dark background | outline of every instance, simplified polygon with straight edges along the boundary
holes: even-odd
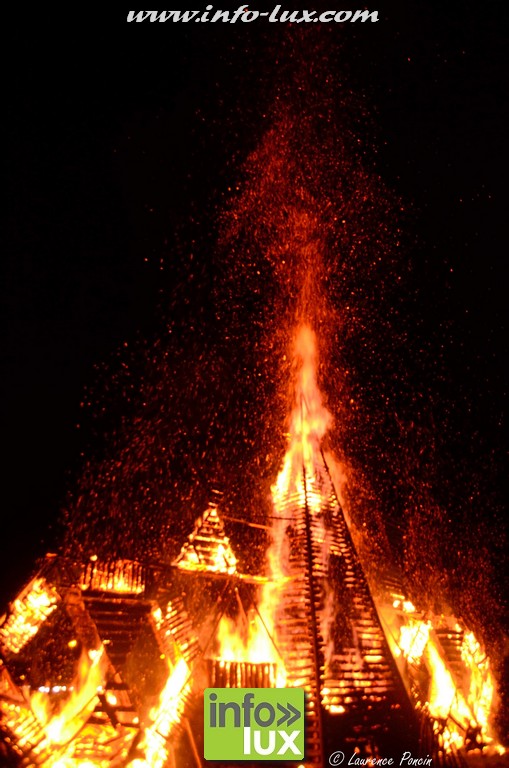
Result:
[[[126,12],[78,10],[4,12],[4,109],[5,239],[1,264],[2,347],[1,412],[3,438],[0,597],[4,605],[31,573],[35,559],[59,543],[58,514],[87,454],[101,442],[80,406],[89,390],[137,339],[156,335],[174,281],[185,281],[185,271],[175,254],[188,250],[197,230],[213,244],[216,217],[240,164],[262,133],[264,115],[282,71],[278,53],[289,30],[262,22],[244,25],[125,24]],[[415,209],[413,235],[423,256],[415,269],[422,285],[420,314],[447,371],[447,394],[457,391],[459,405],[452,433],[452,452],[482,466],[496,485],[485,505],[477,506],[474,514],[487,517],[505,501],[507,426],[507,232],[507,109],[503,4],[411,2],[383,4],[378,24],[330,25],[323,31],[334,54],[330,61],[367,105],[370,139],[376,147],[375,168],[389,186]]]

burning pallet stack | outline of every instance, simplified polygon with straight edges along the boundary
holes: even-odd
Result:
[[[388,645],[362,568],[323,456],[319,464],[315,459],[312,477],[303,466],[302,482],[297,491],[282,498],[278,508],[283,519],[291,520],[285,532],[289,542],[289,578],[280,597],[277,624],[277,636],[291,686],[302,686],[309,692],[308,735],[310,754],[319,765],[324,761],[324,753],[331,753],[338,744],[363,754],[389,753],[404,732],[409,743],[416,743],[416,719]]]
[[[488,716],[494,689],[488,662],[476,640],[455,618],[420,614],[394,581],[374,596],[364,572],[321,443],[330,421],[316,384],[315,335],[305,326],[297,336],[295,357],[299,363],[288,450],[272,491],[273,514],[265,527],[271,541],[257,573],[243,572],[224,526],[218,497],[212,500],[172,563],[144,564],[120,559],[106,564],[92,555],[85,565],[51,554],[0,620],[0,759],[16,768],[189,768],[203,765],[203,691],[208,687],[298,687],[306,690],[306,765],[320,767],[338,749],[364,759],[397,755],[403,748],[435,760],[435,765],[459,765],[461,748],[482,750],[491,741]]]
[[[259,620],[275,651],[270,657],[232,657],[217,644],[217,628],[227,612],[247,615],[253,607],[261,611],[252,594],[268,581],[239,573],[216,506],[209,507],[172,566],[146,566],[129,561],[102,564],[93,559],[84,567],[52,554],[14,602],[0,629],[0,723],[5,758],[14,766],[167,766],[181,753],[194,756],[179,760],[179,765],[202,764],[201,703],[204,687],[273,687],[278,685],[278,667],[284,666],[284,684],[307,690],[306,764],[319,766],[338,745],[361,755],[391,754],[398,749],[402,737],[418,751],[417,715],[411,705],[410,676],[405,685],[389,644],[324,463],[312,479],[304,475],[305,498],[288,496],[279,511],[287,520],[288,567],[285,579],[277,585],[278,605],[275,625]],[[461,655],[464,632],[437,628],[437,645],[458,675],[465,670]],[[424,746],[440,755],[430,718]],[[193,611],[193,589],[206,597]],[[328,575],[323,571],[323,547],[327,547]],[[422,684],[422,670],[414,674],[413,685]]]

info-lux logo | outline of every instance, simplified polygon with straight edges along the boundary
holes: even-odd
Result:
[[[268,760],[299,761],[304,758],[304,689],[245,689],[207,688],[204,694],[204,756],[206,760],[215,761],[244,760],[254,761]]]

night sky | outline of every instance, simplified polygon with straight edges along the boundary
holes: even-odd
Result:
[[[456,477],[443,491],[444,506],[470,499],[470,519],[496,527],[496,539],[503,543],[507,468],[507,84],[504,79],[506,35],[502,2],[420,3],[384,3],[378,24],[308,25],[309,30],[258,22],[250,24],[126,24],[127,11],[27,11],[23,18],[11,11],[4,26],[4,107],[5,241],[1,262],[3,491],[0,545],[0,596],[4,605],[31,574],[37,558],[57,547],[61,538],[60,513],[76,485],[86,459],[103,451],[101,429],[114,429],[122,415],[108,386],[131,351],[170,326],[185,344],[218,268],[214,253],[219,218],[247,156],[262,138],[275,97],[291,91],[292,55],[306,63],[308,34],[310,68],[317,39],[340,88],[336,99],[345,103],[345,93],[359,105],[354,126],[366,164],[405,205],[404,239],[412,259],[413,302],[403,300],[410,348],[426,350],[408,380],[433,393],[433,416],[442,470]],[[194,286],[189,287],[189,253],[195,253]]]

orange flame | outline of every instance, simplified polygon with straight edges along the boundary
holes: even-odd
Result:
[[[277,665],[277,687],[283,687],[287,682],[287,674],[282,660],[277,649],[277,616],[283,587],[287,580],[287,545],[285,535],[289,522],[282,513],[284,500],[290,495],[295,495],[301,508],[305,503],[313,514],[319,511],[322,500],[320,489],[314,482],[316,461],[320,452],[322,439],[331,423],[331,416],[324,406],[317,381],[317,346],[315,334],[309,325],[303,324],[297,329],[293,344],[293,359],[296,372],[294,387],[294,406],[291,414],[288,447],[283,462],[282,468],[272,489],[272,496],[275,515],[271,531],[272,542],[267,553],[267,579],[261,589],[258,612],[252,611],[244,619],[243,632],[239,632],[239,625],[223,615],[216,635],[220,646],[220,658],[225,661],[273,662]],[[304,487],[303,466],[309,479],[308,486]],[[324,555],[327,548],[324,530]]]
[[[102,691],[108,661],[104,654],[104,647],[96,651],[83,651],[79,662],[77,675],[71,689],[71,693],[58,713],[53,713],[48,693],[44,691],[37,691],[32,695],[30,703],[32,711],[43,727],[47,740],[53,745],[64,745],[71,740],[87,720],[94,709],[97,702],[97,694]]]
[[[141,564],[127,560],[118,560],[111,563],[98,563],[97,555],[93,555],[82,573],[80,587],[83,591],[90,589],[121,594],[142,594],[145,588]]]
[[[294,340],[293,357],[297,372],[295,383],[295,399],[290,422],[289,443],[282,467],[272,491],[274,503],[277,509],[279,500],[289,493],[296,492],[304,503],[304,489],[302,483],[302,471],[304,467],[311,478],[315,473],[315,461],[320,451],[321,442],[332,422],[332,416],[323,404],[322,397],[317,381],[317,349],[316,336],[311,327],[305,324],[298,328]]]
[[[59,596],[43,577],[35,578],[11,605],[9,614],[5,619],[0,629],[0,641],[5,648],[16,654],[20,652],[25,646],[37,633],[42,625],[57,607]]]
[[[190,690],[190,672],[186,661],[181,657],[174,666],[169,664],[169,674],[163,690],[160,695],[159,704],[151,710],[149,717],[152,723],[145,731],[140,747],[145,753],[145,757],[135,760],[130,764],[135,768],[164,768],[170,755],[170,745],[168,740],[173,727],[181,720],[183,709],[183,695]]]
[[[280,472],[271,490],[274,510],[274,518],[272,526],[272,542],[267,554],[269,580],[263,588],[260,607],[260,611],[272,635],[276,636],[277,617],[282,588],[287,577],[288,545],[285,534],[290,522],[285,516],[286,502],[289,497],[294,497],[298,507],[307,507],[311,515],[318,516],[323,500],[316,468],[321,452],[322,441],[332,422],[331,415],[324,405],[317,379],[318,355],[316,335],[309,325],[303,324],[296,329],[293,344],[293,359],[295,370],[294,403],[291,415],[287,449]],[[321,617],[322,633],[327,645],[330,621],[335,611],[334,598],[326,583],[324,589],[324,606]],[[316,518],[321,531],[323,565],[326,565],[329,552],[328,535],[321,517]]]
[[[183,546],[179,555],[172,564],[183,570],[192,571],[206,571],[233,575],[237,569],[237,560],[232,550],[229,539],[225,532],[218,508],[217,503],[210,503],[208,508],[204,514],[196,520],[195,529]]]
[[[467,746],[468,734],[473,729],[477,729],[480,744],[500,754],[502,748],[497,744],[490,721],[494,692],[494,682],[488,659],[474,634],[465,630],[453,616],[445,617],[428,614],[425,619],[420,617],[414,605],[400,596],[390,606],[384,606],[383,613],[385,622],[389,629],[388,639],[398,634],[396,627],[396,614],[399,618],[399,638],[396,646],[392,646],[394,656],[405,658],[410,667],[426,669],[429,679],[427,694],[419,703],[435,722],[435,731],[443,748],[448,751],[454,748],[459,749]],[[462,637],[460,652],[461,660],[456,658],[453,665],[444,650],[440,636],[445,634],[449,638]],[[410,673],[408,668],[403,668],[404,678]],[[463,668],[460,675],[458,667],[462,662]]]

